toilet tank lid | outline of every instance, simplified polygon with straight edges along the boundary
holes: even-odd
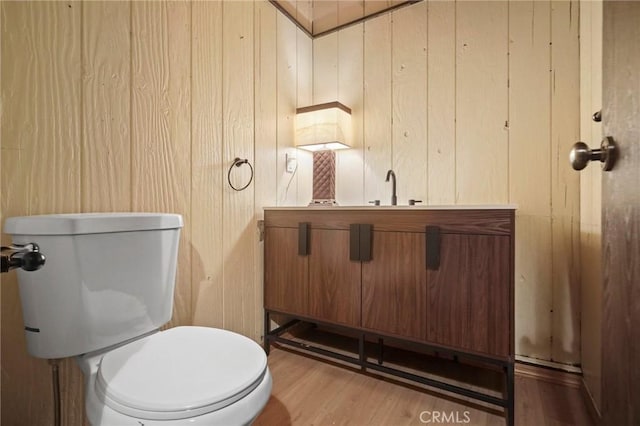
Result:
[[[183,224],[182,216],[178,214],[156,213],[81,213],[77,214],[59,214],[13,217],[6,219],[4,228],[4,232],[11,235],[72,235],[106,233],[152,230],[171,229],[181,228]]]

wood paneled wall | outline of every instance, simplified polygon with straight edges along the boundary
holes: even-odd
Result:
[[[602,306],[603,299],[602,286],[602,234],[601,227],[602,191],[602,170],[598,164],[592,164],[580,172],[580,238],[581,260],[581,319],[582,335],[581,358],[584,381],[596,408],[601,410]],[[602,109],[602,55],[603,5],[601,1],[580,1],[581,101],[581,117],[580,140],[586,143],[592,148],[598,147],[602,138],[602,124],[594,122],[590,119],[593,113]]]
[[[284,172],[284,154],[297,155],[293,143],[293,118],[297,105],[311,101],[312,41],[266,2],[96,2],[1,2],[2,74],[1,217],[50,213],[106,211],[159,211],[180,213],[184,216],[172,326],[193,324],[228,328],[259,340],[262,333],[262,252],[256,223],[265,205],[307,203],[310,198],[310,172],[306,172],[309,185],[298,185],[303,169],[292,175]],[[17,284],[14,273],[2,277],[2,425],[52,425],[52,402],[48,362],[27,356]],[[63,425],[79,425],[85,423],[82,376],[72,359],[62,363]],[[235,157],[248,158],[255,168],[255,181],[246,191],[236,192],[227,185],[227,170]],[[246,166],[235,170],[232,177],[237,187],[249,178]],[[4,234],[2,244],[10,242]]]
[[[256,223],[267,205],[305,205],[311,198],[311,154],[293,147],[295,107],[337,99],[352,108],[356,147],[338,154],[337,197],[340,204],[361,204],[377,198],[387,204],[391,190],[383,177],[389,167],[397,171],[400,203],[412,197],[428,203],[518,203],[516,301],[518,354],[572,364],[578,361],[578,177],[565,166],[568,148],[578,137],[578,5],[574,2],[422,2],[312,41],[268,2],[1,2],[1,88],[2,94],[1,217],[60,212],[150,210],[177,212],[184,216],[174,314],[170,325],[191,324],[225,327],[259,340],[262,329],[262,248]],[[20,425],[49,424],[53,421],[48,363],[26,355],[18,290],[14,273],[2,278],[2,423]],[[63,424],[84,424],[82,376],[72,360],[62,363]],[[235,192],[227,184],[227,169],[235,157],[249,158],[255,169],[255,181],[245,192]],[[248,177],[246,167],[234,170],[234,182],[241,185]],[[285,172],[286,156],[298,159],[295,173]]]
[[[431,204],[517,203],[516,246],[516,353],[521,356],[567,364],[580,363],[579,212],[580,205],[579,176],[568,165],[568,151],[579,135],[579,97],[578,2],[563,1],[537,1],[435,2],[419,3],[314,40],[314,103],[338,100],[352,108],[356,148],[338,153],[336,194],[339,204],[362,204],[377,198],[389,205],[391,186],[384,181],[386,171],[391,168],[397,173],[399,203],[404,204],[411,198]]]

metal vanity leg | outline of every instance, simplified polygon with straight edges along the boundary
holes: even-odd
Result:
[[[359,335],[359,343],[358,341],[359,346],[358,350],[359,354],[359,360],[361,369],[363,372],[366,368],[365,367],[365,335],[361,332]]]
[[[515,422],[515,388],[514,365],[514,361],[509,361],[506,367],[507,379],[507,404],[505,408],[506,410],[506,420],[508,426],[514,426]]]
[[[264,333],[263,342],[264,350],[267,356],[269,355],[270,351],[270,343],[269,339],[270,327],[270,317],[269,313],[266,309],[264,315]]]

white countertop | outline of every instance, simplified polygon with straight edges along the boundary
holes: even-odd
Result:
[[[321,205],[303,206],[286,206],[264,207],[265,210],[369,210],[367,211],[376,210],[517,210],[517,204],[460,205],[423,205],[421,204],[412,206],[404,205],[393,206],[389,205],[375,206],[374,205],[362,206]]]

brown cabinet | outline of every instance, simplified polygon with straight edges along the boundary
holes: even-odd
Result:
[[[379,371],[504,407],[508,425],[514,425],[514,339],[513,335],[514,233],[514,208],[335,208],[281,208],[265,209],[265,351],[275,342],[357,365],[364,370]],[[474,360],[473,365],[490,366],[493,371],[503,371],[506,382],[502,399],[488,393],[399,369],[385,360],[384,348],[390,342],[403,341],[403,347],[426,349],[451,356],[456,360]],[[341,337],[357,343],[357,351],[344,347],[339,351],[286,333],[301,320],[350,331]],[[270,314],[285,314],[293,319],[272,331]],[[377,341],[377,359],[372,358],[371,341]]]
[[[361,314],[360,293],[361,270],[360,263],[349,260],[349,231],[340,229],[313,229],[304,222],[298,222],[292,217],[292,221],[281,226],[265,226],[265,277],[264,300],[265,308],[279,313],[292,314],[342,325],[359,326]]]
[[[265,209],[265,310],[346,326],[357,330],[502,359],[513,359],[513,241],[514,209],[432,209],[426,208],[392,209],[305,208],[277,209]],[[365,260],[354,260],[354,251],[366,251]],[[364,224],[371,232],[359,235],[357,229]]]
[[[441,238],[440,267],[436,270],[429,270],[427,274],[427,341],[445,346],[505,357],[509,357],[510,313],[510,241],[508,236],[455,234],[443,234]]]
[[[308,315],[309,311],[308,285],[309,267],[308,257],[298,255],[298,228],[278,227],[266,227],[264,248],[265,252],[265,263],[264,267],[265,275],[264,304],[267,309],[299,315]]]
[[[423,233],[401,232],[373,232],[372,245],[372,260],[363,263],[362,298],[362,327],[383,333],[423,340],[426,336],[427,312],[426,294],[427,286],[427,271],[425,267],[425,242]]]
[[[361,269],[359,262],[349,260],[349,231],[328,229],[313,229],[310,238],[309,267],[309,312],[311,317],[334,323],[355,326],[360,326],[361,309],[360,296]]]

